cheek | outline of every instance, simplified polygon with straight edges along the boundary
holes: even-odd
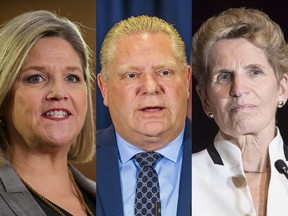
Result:
[[[75,102],[77,105],[78,113],[83,113],[83,114],[85,117],[88,109],[88,92],[84,90],[82,91],[76,92],[74,95]]]
[[[207,98],[208,110],[205,111],[209,111],[212,112],[215,118],[222,118],[224,114],[225,115],[227,114],[226,109],[226,108],[228,104],[228,100],[224,98],[219,97],[218,95],[212,95],[214,94],[210,95],[209,96],[208,100]]]
[[[225,88],[211,87],[207,87],[207,100],[213,107],[217,106],[215,107],[221,106],[221,104],[225,104],[226,102],[230,97],[229,92],[229,88]]]
[[[276,87],[277,84],[274,85],[276,86],[272,86],[269,88],[265,88],[265,85],[264,88],[260,88],[258,91],[260,95],[261,94],[263,99],[264,99],[271,102],[271,99],[274,98],[275,98],[276,101],[278,96],[280,92],[280,91],[278,87]]]
[[[274,89],[272,90],[271,88],[271,91],[268,91],[264,89],[263,90],[261,93],[262,102],[264,105],[265,103],[268,108],[268,109],[275,110],[275,113],[277,108],[277,103],[279,94],[278,93],[278,89]]]
[[[29,131],[29,128],[32,128],[37,125],[37,123],[41,114],[39,111],[39,106],[41,103],[41,98],[37,93],[35,96],[35,92],[28,92],[22,89],[18,89],[15,93],[11,98],[11,102],[9,105],[9,109],[7,118],[9,119],[8,127],[13,130],[9,132],[10,133],[15,133],[14,129],[13,128],[15,127],[19,132],[22,131],[21,133],[24,131]]]
[[[126,105],[124,104],[130,104],[131,106],[131,102],[128,102],[132,100],[134,92],[135,92],[134,88],[130,86],[126,86],[122,87],[121,86],[117,87],[114,87],[118,85],[113,84],[115,85],[110,85],[109,89],[108,87],[107,97],[107,101],[109,104],[111,109],[114,105],[114,107],[117,107],[117,109],[120,109],[119,105],[124,106]]]
[[[36,95],[34,90],[33,92],[30,91],[28,92],[24,90],[18,89],[20,90],[17,90],[13,98],[11,105],[11,109],[13,113],[13,115],[19,115],[24,112],[24,116],[27,115],[35,113],[37,109],[41,103],[41,98],[42,98],[36,91]]]
[[[184,80],[177,80],[179,81],[168,82],[164,82],[160,83],[160,86],[162,86],[165,93],[171,95],[172,95],[178,99],[186,98],[187,100],[189,97],[189,87],[187,87],[186,82],[186,80],[184,83]]]

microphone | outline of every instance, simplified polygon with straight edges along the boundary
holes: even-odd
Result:
[[[287,179],[288,179],[288,168],[286,164],[283,160],[280,159],[276,161],[275,164],[274,164],[279,173],[284,174]]]

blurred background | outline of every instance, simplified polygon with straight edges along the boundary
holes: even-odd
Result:
[[[4,1],[2,0],[0,4],[0,24],[24,12],[35,10],[48,10],[53,11],[57,14],[66,17],[72,21],[80,23],[86,27],[82,27],[82,31],[84,35],[85,40],[94,54],[94,58],[95,60],[96,40],[96,33],[95,29],[96,25],[96,0],[87,0],[83,1],[75,0],[36,0],[20,0]],[[94,160],[87,164],[76,164],[75,166],[86,176],[94,180],[95,180],[96,176],[96,170],[95,157]],[[93,67],[94,72],[95,70],[95,63]],[[94,101],[94,108],[95,106],[95,100]],[[95,95],[92,97],[95,99]]]
[[[221,12],[226,9],[233,7],[239,7],[254,8],[259,9],[266,13],[273,20],[280,25],[284,33],[287,42],[288,36],[288,27],[287,10],[288,8],[286,3],[282,1],[278,0],[271,1],[269,0],[224,0],[192,0],[192,34],[194,34],[202,24],[204,22],[209,18]],[[195,87],[197,83],[195,79],[193,79],[192,89],[193,105],[193,111],[192,115],[193,123],[193,135],[192,139],[193,147],[193,152],[199,151],[205,148],[209,145],[213,143],[213,140],[216,135],[218,131],[218,128],[214,121],[214,120],[208,118],[202,109],[200,100],[195,90]],[[285,143],[288,144],[288,105],[286,104],[282,109],[278,109],[277,118],[277,126],[279,126],[281,133]]]

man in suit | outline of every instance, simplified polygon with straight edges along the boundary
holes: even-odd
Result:
[[[109,109],[113,124],[108,128],[97,132],[97,191],[96,204],[97,216],[103,215],[108,216],[153,215],[148,213],[138,212],[138,195],[135,195],[139,189],[138,181],[142,181],[138,175],[142,169],[138,162],[136,155],[141,152],[156,153],[160,158],[152,169],[157,177],[157,190],[160,190],[160,196],[154,204],[153,209],[157,209],[156,215],[168,216],[189,216],[191,199],[191,156],[192,136],[191,121],[186,117],[191,73],[191,68],[187,63],[184,43],[177,31],[172,25],[157,17],[139,16],[129,18],[118,23],[109,31],[105,38],[100,52],[101,72],[98,76],[98,82],[105,104]]]

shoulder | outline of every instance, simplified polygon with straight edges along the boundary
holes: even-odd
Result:
[[[190,132],[188,133],[192,135],[192,122],[190,118],[189,120],[188,116],[185,121],[185,128],[186,132]]]
[[[96,182],[86,177],[77,169],[74,166],[70,165],[69,165],[70,167],[76,182],[85,190],[95,196],[96,190]]]
[[[203,150],[192,154],[192,166],[195,167],[204,166],[206,164],[210,162],[210,160],[211,160],[208,152],[207,149],[205,149]]]
[[[101,129],[96,131],[97,135],[103,136],[106,135],[110,134],[115,132],[115,128],[113,124],[112,123],[109,127]]]
[[[97,131],[96,136],[97,151],[96,154],[98,155],[100,149],[106,148],[110,148],[116,146],[116,135],[114,126],[113,123],[110,127],[103,129]]]
[[[190,157],[192,153],[192,122],[187,116],[185,123],[184,139],[183,142],[184,142],[184,146],[188,146],[188,150],[185,151],[189,151]]]
[[[0,210],[0,215],[40,215],[45,215],[42,210],[23,183],[11,165],[9,163],[0,167]]]
[[[18,176],[16,172],[10,164],[10,163],[7,164],[0,167],[0,180],[1,178],[0,190],[5,190],[6,192],[15,191],[15,190],[20,191],[18,190],[22,191],[25,187],[22,182]]]
[[[192,157],[195,158],[195,159],[204,157],[208,155],[208,153],[207,149],[208,148],[204,149],[198,152],[192,154]]]
[[[97,142],[100,141],[101,141],[108,138],[109,137],[113,136],[115,134],[115,130],[114,125],[112,125],[107,128],[99,130],[97,130],[96,135]]]
[[[211,178],[213,179],[214,172],[215,172],[214,168],[215,168],[214,164],[209,155],[208,151],[205,149],[197,153],[193,153],[192,156],[192,180],[193,184],[192,185],[194,192],[197,191],[206,191],[207,188],[210,188],[210,184]]]

